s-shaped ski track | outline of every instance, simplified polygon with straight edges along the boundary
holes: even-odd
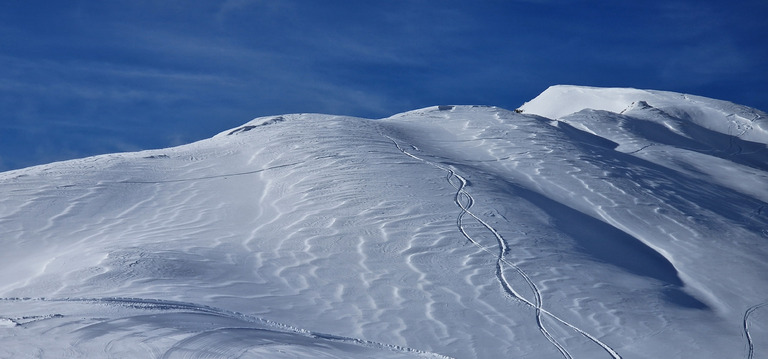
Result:
[[[544,309],[540,292],[535,284],[521,268],[507,260],[505,256],[510,250],[503,237],[489,224],[470,211],[470,207],[474,204],[474,198],[466,191],[467,181],[452,168],[425,159],[408,152],[392,137],[385,134],[380,130],[380,134],[391,141],[400,152],[418,161],[447,172],[447,180],[456,190],[454,201],[461,210],[457,218],[457,226],[461,234],[470,242],[485,252],[497,257],[496,275],[504,291],[513,298],[533,308],[536,312],[537,327],[549,342],[554,345],[565,359],[573,359],[572,355],[551,335],[544,325],[542,318],[545,315],[570,328],[599,346],[614,359],[621,359],[620,355],[612,348],[595,337]],[[465,215],[469,215],[494,236],[498,244],[498,249],[495,253],[483,246],[466,232],[463,220]],[[509,283],[504,274],[504,265],[514,269],[528,285],[534,295],[534,303],[527,299],[515,290]]]
[[[747,340],[748,348],[748,354],[747,359],[753,359],[754,355],[754,345],[749,328],[749,317],[757,310],[765,306],[768,306],[768,301],[755,305],[751,307],[746,310],[743,319],[743,329],[745,336]]]

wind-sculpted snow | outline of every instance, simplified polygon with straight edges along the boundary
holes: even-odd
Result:
[[[768,354],[765,302],[768,294],[768,155],[761,133],[764,113],[725,102],[655,91],[555,87],[524,106],[522,113],[480,106],[437,106],[377,120],[310,114],[276,116],[258,119],[204,141],[168,149],[100,156],[0,173],[0,263],[0,357],[281,357],[622,358],[759,358]]]
[[[465,190],[468,183],[466,179],[457,174],[454,170],[433,162],[425,160],[408,152],[399,145],[396,140],[388,136],[383,135],[391,140],[402,153],[412,158],[443,170],[448,173],[446,180],[457,190],[454,201],[461,210],[457,218],[457,227],[464,237],[470,242],[487,253],[497,257],[496,274],[500,285],[506,293],[515,299],[535,309],[536,313],[536,322],[539,330],[550,343],[566,358],[572,358],[571,354],[558,342],[544,325],[542,319],[544,313],[558,322],[577,331],[604,349],[614,358],[620,358],[612,348],[585,332],[555,316],[551,313],[543,309],[543,305],[540,291],[527,274],[515,264],[511,263],[505,258],[510,249],[503,237],[490,225],[469,210],[474,205],[474,198]],[[496,239],[498,248],[490,250],[469,234],[465,228],[464,215],[468,215]],[[534,298],[533,302],[527,299],[512,286],[504,273],[506,266],[513,268],[526,283]],[[412,146],[415,150],[417,147]]]
[[[8,337],[0,351],[9,357],[46,355],[58,352],[55,356],[90,357],[95,354],[113,357],[143,357],[148,355],[165,358],[254,357],[284,358],[307,357],[355,357],[388,358],[410,357],[441,358],[445,357],[400,347],[307,331],[239,313],[189,303],[133,298],[67,298],[59,299],[1,298],[0,305],[4,310],[26,310],[27,304],[35,303],[37,308],[68,313],[42,316],[28,316],[10,319],[15,326],[23,326],[28,335],[43,335],[46,340],[36,347],[22,347],[21,351],[6,350],[27,340],[23,337]]]
[[[620,88],[596,88],[559,85],[550,87],[536,98],[521,106],[521,111],[554,119],[558,119],[585,109],[599,110],[622,114],[634,110],[643,110],[654,107],[659,112],[669,115],[672,122],[683,122],[684,126],[695,125],[736,138],[768,145],[768,117],[765,112],[723,101],[697,96],[661,91]],[[674,128],[669,122],[664,125]]]

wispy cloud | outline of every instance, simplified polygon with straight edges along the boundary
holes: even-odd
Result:
[[[157,2],[120,0],[112,2],[59,2],[49,14],[22,2],[0,5],[0,108],[0,133],[27,133],[37,128],[38,141],[79,148],[72,140],[90,128],[106,137],[115,126],[121,127],[123,148],[160,146],[201,138],[246,121],[255,116],[293,112],[320,112],[379,117],[418,107],[443,103],[477,103],[514,107],[554,83],[637,86],[693,92],[705,85],[713,89],[735,77],[755,88],[765,88],[767,47],[758,35],[768,28],[757,14],[768,7],[749,0],[746,9],[722,2],[678,0],[655,3],[634,3],[603,0],[525,0],[466,3],[410,1],[377,2],[232,0],[191,2],[179,0]],[[760,99],[760,91],[731,85],[727,100]],[[8,150],[0,144],[0,155],[8,163]]]
[[[265,11],[272,15],[278,12],[284,12],[291,11],[295,6],[293,2],[288,0],[281,1],[259,0],[225,0],[220,6],[215,15],[216,20],[220,23],[226,22],[228,17],[234,13],[246,11]]]

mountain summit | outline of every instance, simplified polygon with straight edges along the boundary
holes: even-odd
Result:
[[[768,354],[768,129],[765,112],[718,100],[661,91],[554,86],[515,111],[483,106],[435,106],[376,120],[315,114],[296,114],[259,118],[206,140],[173,148],[98,156],[0,173],[0,264],[0,357],[234,357],[283,358],[304,357],[353,358],[421,357],[438,358],[751,358]]]

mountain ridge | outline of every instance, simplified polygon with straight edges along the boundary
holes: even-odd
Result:
[[[642,101],[648,106],[656,107],[663,111],[664,107],[669,107],[677,112],[674,116],[681,117],[707,128],[729,135],[733,135],[768,145],[768,115],[763,111],[725,101],[698,96],[666,91],[650,90],[641,90],[629,88],[603,88],[567,85],[556,85],[550,87],[534,99],[523,104],[520,108],[528,113],[537,114],[546,117],[556,119],[587,109],[602,110],[622,114],[637,103]]]
[[[620,91],[610,112],[596,100],[572,112],[567,95],[545,93],[522,106],[523,113],[485,106],[434,106],[375,120],[333,115],[299,114],[261,117],[205,140],[173,148],[98,156],[0,173],[0,223],[5,269],[0,278],[1,355],[86,356],[104,352],[125,356],[161,356],[276,357],[294,355],[486,358],[505,356],[539,358],[750,357],[765,350],[763,304],[768,296],[768,252],[762,245],[768,235],[766,153],[759,116],[740,137],[718,132],[709,110],[691,111],[689,101],[677,94],[669,94],[684,104],[637,98],[618,110],[630,98]],[[537,114],[547,100],[560,115],[549,118]],[[706,108],[724,106],[721,101],[696,98]],[[41,333],[52,333],[45,342],[35,339]],[[705,119],[689,119],[700,112]]]

